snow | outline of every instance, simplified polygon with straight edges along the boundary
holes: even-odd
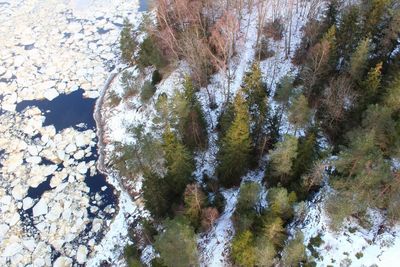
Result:
[[[327,195],[333,192],[327,184],[315,197],[314,200],[308,203],[308,211],[304,222],[291,229],[291,232],[296,229],[300,229],[304,234],[305,238],[304,243],[306,246],[311,238],[319,235],[323,241],[322,245],[316,249],[322,257],[316,260],[317,266],[326,266],[330,264],[335,266],[347,260],[351,260],[352,266],[370,266],[374,264],[385,267],[398,266],[398,253],[400,250],[400,225],[391,226],[385,219],[385,215],[381,211],[375,210],[368,210],[369,221],[373,224],[368,228],[361,226],[355,219],[351,218],[345,221],[344,225],[338,232],[334,232],[329,226],[329,219],[325,210],[325,203]],[[358,254],[359,258],[355,254],[362,253]]]
[[[234,235],[234,231],[232,219],[233,214],[236,206],[239,190],[240,189],[229,189],[221,192],[226,200],[226,205],[224,211],[215,223],[211,230],[203,235],[201,235],[198,241],[198,244],[200,256],[200,266],[225,266],[229,265],[227,257],[229,254],[229,243]]]

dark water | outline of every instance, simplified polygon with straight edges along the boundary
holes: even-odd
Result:
[[[51,101],[47,100],[29,100],[18,103],[16,107],[17,112],[20,112],[29,106],[36,106],[43,112],[46,118],[43,126],[54,125],[57,131],[57,132],[70,127],[76,128],[76,124],[85,123],[88,129],[95,129],[96,125],[93,117],[94,105],[96,101],[95,99],[83,98],[83,90],[79,89],[67,95],[63,93]]]
[[[94,107],[96,100],[94,99],[83,98],[83,90],[80,89],[69,94],[62,94],[51,101],[47,100],[39,100],[23,101],[17,105],[16,109],[19,113],[26,108],[32,106],[38,107],[45,116],[44,126],[51,125],[55,126],[57,133],[67,128],[72,127],[77,130],[96,129],[96,124],[93,117]],[[115,206],[117,199],[114,189],[111,185],[106,182],[106,177],[98,172],[94,176],[90,176],[89,169],[85,178],[85,182],[90,189],[89,196],[93,197],[98,193],[101,197],[101,201],[96,201],[96,204],[91,198],[90,205],[95,205],[104,218],[111,218],[113,214],[107,214],[103,212],[104,208],[109,205]],[[52,176],[48,176],[46,180],[40,184],[37,188],[30,187],[27,195],[33,199],[39,199],[46,191],[51,190],[50,183]],[[33,229],[32,212],[32,208],[25,211],[21,211],[21,218],[26,226]],[[91,147],[92,156],[81,159],[86,162],[98,160],[97,147]],[[43,158],[41,164],[46,165],[54,164],[55,163]],[[97,212],[93,213],[88,209],[89,218],[93,218],[98,216]],[[85,125],[83,128],[76,125],[83,123]],[[58,170],[62,169],[63,165],[59,164]],[[90,225],[85,232],[90,232]],[[33,137],[34,142],[37,137]],[[107,187],[103,191],[102,187]]]

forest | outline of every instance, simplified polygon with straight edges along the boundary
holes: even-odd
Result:
[[[126,19],[120,38],[121,59],[129,66],[136,66],[145,82],[141,85],[127,72],[123,74],[124,98],[137,96],[144,105],[154,105],[157,115],[151,129],[139,125],[128,130],[135,142],[131,144],[118,144],[112,163],[122,176],[133,180],[142,179],[141,199],[151,216],[142,219],[131,231],[133,244],[126,247],[125,256],[128,266],[142,266],[141,253],[146,244],[153,246],[157,256],[152,259],[151,266],[200,266],[198,238],[211,230],[227,206],[224,193],[238,188],[237,201],[232,215],[233,231],[227,255],[231,266],[315,266],[319,256],[314,248],[322,241],[315,237],[305,244],[304,233],[292,226],[305,218],[309,202],[324,188],[328,187],[325,206],[332,231],[339,231],[350,217],[366,227],[370,224],[368,210],[380,210],[390,225],[396,225],[400,219],[400,4],[398,0],[323,1],[306,1],[310,8],[297,37],[292,34],[292,16],[304,1],[288,1],[287,9],[289,19],[274,15],[274,6],[268,1],[239,0],[229,1],[195,0],[155,0],[153,11],[144,17],[140,27],[136,28]],[[281,42],[281,54],[293,67],[275,83],[269,82],[272,71],[263,64],[277,54],[271,46],[271,42]],[[239,75],[232,70],[247,38],[254,38],[254,55],[237,88],[233,82]],[[179,88],[172,96],[161,94],[154,98],[161,82],[182,65],[185,71]],[[254,37],[242,30],[255,25]],[[319,14],[312,8],[318,5],[324,6]],[[209,151],[214,151],[215,159],[208,160]],[[255,173],[261,177],[258,181],[250,176]],[[111,102],[124,101],[115,96]],[[293,49],[294,38],[300,38]],[[215,114],[215,122],[209,115]]]

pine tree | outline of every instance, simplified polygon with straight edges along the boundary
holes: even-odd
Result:
[[[263,224],[263,234],[267,240],[271,242],[276,250],[278,250],[282,249],[287,236],[286,237],[286,232],[284,226],[283,227],[284,222],[279,216],[275,216],[272,214],[268,213],[263,217],[265,218]]]
[[[306,97],[302,94],[297,97],[294,100],[289,109],[289,113],[288,118],[290,123],[294,125],[296,130],[299,128],[305,128],[309,122],[311,118],[311,110],[308,105],[308,101]]]
[[[307,131],[305,136],[301,138],[298,143],[298,152],[296,157],[293,163],[293,170],[294,178],[297,179],[310,170],[313,165],[313,163],[318,157],[319,148],[318,145],[315,130],[312,129]]]
[[[362,29],[361,20],[360,9],[358,5],[351,5],[344,10],[342,15],[340,21],[337,34],[337,42],[340,53],[344,58],[347,61],[349,57],[359,43],[362,35]]]
[[[234,218],[235,228],[237,232],[242,232],[250,228],[254,222],[256,215],[256,205],[259,199],[259,196],[261,189],[260,185],[258,183],[250,182],[248,183],[243,183],[240,188],[240,192],[238,200],[234,214]]]
[[[190,181],[194,170],[194,166],[193,159],[190,153],[187,149],[177,138],[176,134],[170,130],[170,128],[168,124],[163,135],[163,145],[165,164],[167,171],[165,178],[167,182],[172,193],[177,197],[181,196],[187,185]]]
[[[185,215],[191,223],[195,228],[198,228],[202,211],[203,206],[204,207],[206,198],[204,194],[199,185],[195,184],[189,184],[186,188],[184,194],[185,211]]]
[[[221,182],[224,186],[229,187],[239,183],[242,176],[248,168],[251,145],[249,126],[249,115],[248,108],[241,92],[236,95],[234,106],[235,112],[234,120],[228,130],[225,137],[222,140],[220,152],[218,157],[219,161],[218,174]]]
[[[232,257],[234,262],[240,266],[246,267],[250,267],[254,266],[256,260],[254,247],[253,246],[253,235],[250,231],[246,231],[242,233],[241,233],[236,236],[235,237],[232,242]]]
[[[363,4],[367,9],[367,10],[364,16],[365,22],[365,26],[364,26],[367,34],[371,34],[373,37],[380,29],[380,28],[378,24],[382,21],[383,16],[387,10],[388,6],[391,1],[392,0],[371,0],[373,1],[368,1],[363,3]]]
[[[152,66],[157,67],[155,68],[160,69],[165,66],[166,63],[164,58],[163,57],[161,52],[155,42],[155,37],[150,35],[145,39],[144,39],[140,46],[140,48],[137,63],[139,67],[139,68],[144,69],[145,67]]]
[[[256,259],[255,264],[256,266],[269,267],[273,267],[275,263],[276,251],[273,245],[269,239],[264,237],[263,237],[256,239],[255,250],[255,255]]]
[[[243,90],[245,94],[246,100],[248,104],[250,117],[251,133],[253,144],[257,150],[259,150],[262,136],[265,132],[265,127],[268,115],[267,90],[266,85],[263,81],[262,75],[260,67],[259,62],[253,64],[251,69],[249,73],[247,73],[244,79],[244,83]]]
[[[392,118],[392,110],[384,106],[376,105],[369,106],[364,115],[364,118],[362,122],[363,130],[373,133],[375,143],[386,156],[390,156],[399,145],[400,141],[400,134],[396,128],[396,122]]]
[[[301,232],[297,232],[295,235],[294,239],[291,239],[285,248],[282,253],[282,261],[284,265],[285,266],[289,267],[293,266],[299,266],[300,263],[306,261],[306,249],[304,243],[303,245],[304,240],[304,236]]]
[[[368,72],[366,80],[364,81],[362,86],[363,90],[361,98],[361,107],[364,111],[368,103],[372,103],[376,101],[375,98],[381,86],[382,72],[381,74],[382,68],[382,63],[378,63],[375,67],[371,68],[372,69]]]
[[[270,211],[275,215],[286,220],[292,217],[293,215],[293,209],[292,205],[295,203],[296,199],[296,194],[293,192],[289,194],[288,193],[287,189],[283,187],[274,187],[269,190],[267,197],[270,204]]]
[[[293,85],[294,81],[294,77],[290,75],[286,75],[281,78],[279,83],[278,84],[275,92],[274,99],[276,101],[285,107],[288,106],[290,98],[293,96],[294,87]]]
[[[196,237],[193,228],[189,225],[183,220],[179,218],[175,218],[174,220],[166,220],[164,224],[166,230],[157,236],[154,245],[156,249],[160,254],[161,259],[164,264],[169,267],[179,267],[198,266],[198,253],[197,248]]]
[[[129,64],[132,64],[134,60],[134,55],[137,44],[135,40],[132,35],[133,30],[133,26],[126,17],[123,23],[123,28],[120,35],[120,44],[121,56],[123,61]]]
[[[152,215],[156,218],[162,218],[166,216],[169,211],[171,198],[169,192],[169,187],[167,184],[165,179],[154,173],[149,172],[145,172],[143,176],[143,183],[142,185],[143,197],[146,209],[150,211]]]
[[[206,123],[201,105],[197,98],[195,94],[195,90],[193,82],[191,78],[187,76],[184,83],[184,94],[185,98],[188,103],[187,108],[188,106],[189,111],[186,117],[181,117],[181,124],[183,129],[182,134],[184,143],[192,150],[198,148],[204,149],[207,144],[207,123]]]
[[[360,42],[355,51],[352,55],[350,59],[350,67],[349,72],[353,79],[357,81],[360,81],[368,65],[369,64],[367,64],[370,51],[370,44],[371,40],[369,38],[365,38]]]
[[[293,161],[297,156],[297,152],[298,140],[295,136],[285,135],[284,140],[277,143],[275,148],[270,154],[271,163],[274,174],[275,175],[280,177],[282,182],[285,182],[288,177],[292,174]]]
[[[259,184],[254,182],[249,182],[247,183],[243,183],[240,187],[240,192],[238,200],[236,207],[236,211],[240,212],[239,213],[248,211],[252,209],[255,209],[256,204],[259,199],[259,195],[261,190],[261,188]]]
[[[384,96],[384,104],[393,111],[399,111],[400,109],[400,73],[397,73],[394,78],[389,85],[386,93]]]

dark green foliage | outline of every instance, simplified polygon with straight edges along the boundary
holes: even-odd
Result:
[[[350,55],[352,54],[357,45],[360,41],[362,32],[361,21],[361,17],[360,10],[358,5],[353,5],[344,9],[342,17],[340,19],[339,25],[337,33],[337,41],[338,49],[341,53],[348,60]]]
[[[247,105],[241,93],[238,93],[235,99],[234,107],[235,109],[235,116],[233,121],[226,134],[222,140],[220,152],[218,156],[219,163],[218,170],[218,174],[221,184],[227,187],[239,184],[241,176],[244,174],[248,167],[251,145],[249,123],[249,114]]]
[[[294,161],[293,168],[295,176],[299,177],[306,172],[310,170],[314,161],[318,158],[318,153],[319,149],[317,141],[317,136],[314,130],[310,129],[312,130],[307,131],[305,136],[300,138],[298,144],[298,151],[296,159]]]
[[[141,89],[141,95],[140,95],[142,103],[147,103],[154,94],[156,91],[156,87],[149,81],[145,81]]]
[[[135,78],[132,72],[128,71],[124,71],[122,74],[121,79],[121,83],[124,89],[124,98],[129,98],[127,97],[135,96],[139,91],[139,87],[136,81],[138,81],[137,80],[136,76]]]
[[[158,172],[162,167],[162,150],[161,143],[156,139],[150,133],[146,133],[143,126],[141,125],[128,130],[129,132],[137,142],[129,145],[116,144],[116,149],[118,157],[112,160],[113,162],[122,175],[131,179],[135,178],[138,173],[145,172]]]
[[[266,127],[268,116],[268,99],[267,97],[268,93],[266,85],[263,80],[263,79],[259,63],[257,62],[252,65],[251,71],[245,74],[244,81],[243,90],[249,110],[251,130],[252,143],[255,151],[258,155],[262,155],[263,151],[265,148]]]
[[[310,238],[309,244],[307,245],[307,249],[310,251],[312,256],[316,259],[320,259],[322,258],[319,254],[317,250],[317,248],[321,247],[321,246],[324,242],[321,237],[321,234],[318,234],[317,236]]]
[[[163,135],[163,145],[165,164],[167,171],[165,178],[169,186],[171,193],[176,198],[181,196],[185,189],[187,184],[190,182],[194,168],[194,164],[192,156],[188,150],[177,138],[176,134],[167,126]]]
[[[159,69],[158,71],[157,69],[153,71],[152,76],[152,82],[150,82],[154,85],[157,85],[162,79],[162,75],[159,71]]]
[[[384,104],[394,112],[396,112],[400,111],[400,72],[395,74],[394,78],[390,83],[388,86],[386,93],[383,100]]]
[[[171,130],[168,125],[164,132],[162,142],[162,149],[164,153],[164,166],[166,170],[166,174],[164,175],[155,173],[155,171],[160,172],[161,168],[154,171],[148,171],[144,173],[143,188],[143,196],[146,208],[157,218],[162,218],[170,212],[173,205],[181,202],[183,193],[187,184],[191,181],[194,168],[193,160],[192,156],[183,144],[178,140],[176,135]]]
[[[119,96],[115,91],[111,91],[109,94],[109,98],[110,104],[113,108],[114,107],[120,104],[121,100],[123,100]]]
[[[170,210],[171,203],[172,199],[171,198],[169,186],[165,178],[163,178],[156,174],[147,172],[144,173],[142,189],[143,191],[143,196],[144,202],[146,209],[150,211],[152,215],[156,218],[161,218],[165,217]]]
[[[231,102],[227,103],[222,112],[222,113],[219,118],[218,125],[219,132],[221,137],[225,136],[233,121],[235,116],[235,111],[233,103],[229,103]]]
[[[139,67],[143,69],[144,68],[149,66],[153,66],[159,69],[165,66],[166,63],[160,51],[159,50],[158,46],[155,45],[155,41],[153,36],[149,36],[141,43],[140,47],[139,56],[137,62]]]
[[[259,195],[261,191],[261,186],[257,183],[251,182],[247,182],[249,183],[243,183],[240,188],[240,192],[238,200],[236,207],[236,211],[240,213],[249,211],[256,208],[256,203],[257,203],[259,199]]]
[[[124,257],[128,267],[141,267],[143,266],[140,260],[140,256],[139,252],[134,245],[126,245],[124,249]]]
[[[129,21],[126,17],[123,23],[123,28],[120,35],[120,44],[121,56],[123,61],[131,65],[134,61],[134,57],[135,49],[137,48],[137,44],[132,34],[133,34],[133,26]]]
[[[246,183],[242,184],[240,188],[240,192],[234,215],[235,228],[237,232],[242,232],[250,228],[254,222],[254,220],[257,214],[256,211],[256,205],[259,199],[259,196],[261,189],[260,185],[251,181],[250,183]]]
[[[181,218],[176,218],[172,220],[167,220],[164,222],[165,230],[157,236],[154,245],[156,249],[160,254],[161,260],[163,264],[168,267],[179,267],[198,266],[198,254],[197,250],[196,237],[193,228],[186,222]]]
[[[197,98],[195,94],[196,91],[193,83],[190,77],[186,76],[184,84],[184,92],[183,96],[186,101],[186,106],[187,110],[185,116],[180,116],[180,124],[181,134],[184,142],[186,146],[193,150],[198,148],[203,149],[207,146],[207,126],[201,105]]]
[[[293,83],[294,83],[294,79],[291,75],[286,75],[282,77],[280,81],[277,85],[274,97],[274,100],[278,102],[280,104],[284,106],[288,106],[290,98],[293,96],[294,92],[294,88]]]
[[[362,252],[357,252],[355,255],[357,259],[359,259],[363,257],[364,256]]]

